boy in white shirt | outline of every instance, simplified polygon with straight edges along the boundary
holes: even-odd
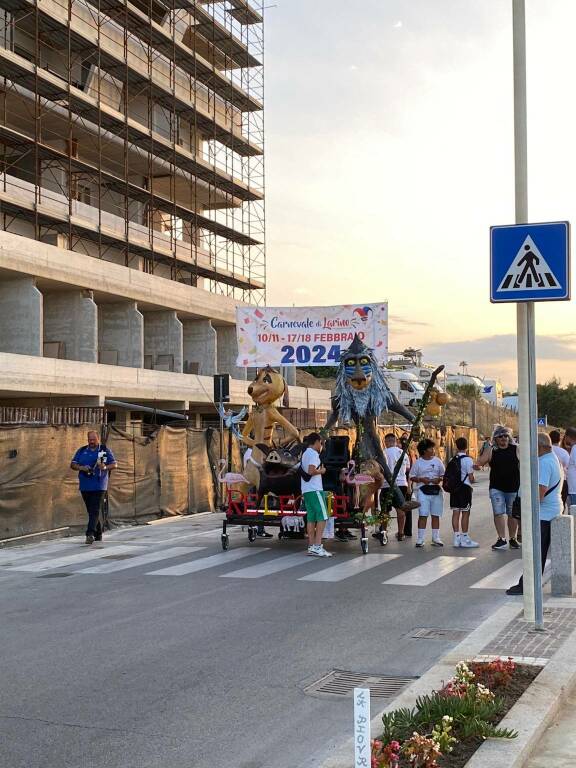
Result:
[[[452,510],[452,525],[454,534],[453,547],[476,548],[480,545],[471,539],[468,533],[473,490],[472,485],[475,481],[473,460],[467,455],[468,443],[466,438],[460,437],[455,442],[458,452],[453,460],[459,462],[461,477],[461,485],[450,493],[450,506]]]
[[[320,557],[332,557],[331,553],[327,552],[322,545],[322,535],[328,519],[328,513],[326,501],[323,490],[322,476],[327,470],[322,466],[319,454],[322,448],[322,439],[318,433],[312,433],[305,438],[305,442],[308,446],[302,455],[301,462],[302,473],[301,480],[301,488],[306,510],[308,539],[309,541],[308,554]]]
[[[440,538],[440,521],[443,511],[443,493],[441,485],[445,470],[444,464],[435,454],[435,443],[429,439],[422,439],[417,446],[419,457],[413,465],[410,471],[410,478],[414,484],[420,506],[418,510],[419,517],[418,522],[418,532],[416,544],[417,549],[423,547],[427,522],[427,518],[431,516],[432,534],[432,546],[442,547],[443,543]]]

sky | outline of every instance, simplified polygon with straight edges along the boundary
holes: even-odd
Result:
[[[452,371],[465,359],[471,373],[500,378],[508,389],[516,388],[516,315],[514,305],[492,305],[489,300],[489,226],[514,223],[512,40],[512,0],[270,0],[266,15],[266,171],[268,304],[272,306],[390,302],[390,351],[412,346],[423,349],[426,362],[446,364]],[[575,140],[576,4],[573,0],[527,0],[529,183],[529,217],[531,221],[576,220],[576,151]],[[564,384],[575,380],[576,327],[573,301],[536,305],[538,381],[559,377]]]

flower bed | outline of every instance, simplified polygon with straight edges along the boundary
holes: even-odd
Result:
[[[461,662],[456,668],[454,677],[445,684],[442,689],[417,699],[415,709],[399,709],[383,715],[383,735],[372,743],[372,768],[462,768],[486,738],[516,738],[516,732],[499,728],[498,724],[540,672],[540,667],[517,665],[510,659],[488,662]]]

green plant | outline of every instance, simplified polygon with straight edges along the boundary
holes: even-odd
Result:
[[[389,713],[385,713],[382,717],[383,727],[383,733],[382,740],[387,743],[394,741],[402,742],[410,737],[410,736],[418,726],[418,713],[416,709],[401,708]]]
[[[461,696],[447,696],[440,691],[417,698],[415,709],[402,709],[383,715],[383,739],[386,743],[395,740],[403,742],[415,731],[427,733],[446,716],[452,718],[454,734],[457,739],[466,738],[474,735],[485,738],[487,733],[493,738],[516,738],[516,732],[495,727],[491,721],[502,714],[504,707],[502,700],[496,697],[489,699],[477,696],[476,686],[472,686]]]

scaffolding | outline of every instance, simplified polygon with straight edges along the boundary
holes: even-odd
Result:
[[[265,301],[264,134],[263,9],[261,1],[219,0],[0,0],[0,229],[259,305]]]

